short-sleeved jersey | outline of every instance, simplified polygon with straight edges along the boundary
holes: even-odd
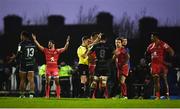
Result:
[[[19,43],[18,48],[18,57],[21,65],[26,66],[30,66],[35,65],[35,57],[37,50],[37,49],[34,43],[30,41],[23,41]]]
[[[88,56],[84,58],[84,57],[81,56],[86,53],[88,50],[88,48],[84,46],[80,45],[82,46],[79,46],[78,50],[77,48],[77,53],[79,60],[78,64],[79,62],[79,64],[88,65]]]
[[[99,67],[107,69],[107,67],[109,67],[107,63],[112,59],[113,51],[113,47],[106,43],[99,43],[95,45],[94,45],[92,49],[91,48],[91,52],[94,52],[95,50],[96,56],[96,66]]]
[[[126,49],[124,48],[116,48],[115,52],[116,58],[116,63],[120,65],[129,64],[126,62],[130,62],[128,60],[130,59],[127,60],[128,53]]]
[[[158,44],[154,43],[151,43],[147,48],[147,52],[151,54],[151,62],[156,63],[163,63],[164,61],[165,54],[167,50],[169,47],[170,46],[166,43],[162,41],[161,40]]]
[[[46,70],[49,71],[54,71],[58,72],[58,62],[59,56],[63,51],[64,53],[64,49],[56,50],[58,49],[52,49],[44,48],[43,53],[44,51],[46,62]]]

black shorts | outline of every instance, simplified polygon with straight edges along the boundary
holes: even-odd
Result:
[[[98,76],[108,76],[110,72],[110,70],[106,68],[107,69],[100,69],[96,68],[95,70],[95,74],[93,75]]]
[[[78,70],[80,75],[84,75],[89,76],[89,70],[88,65],[80,64],[78,66]]]
[[[35,65],[31,65],[21,64],[20,67],[19,71],[27,72],[30,71],[34,71],[35,69]]]
[[[110,61],[104,61],[102,62],[98,62],[96,63],[95,74],[93,75],[98,76],[109,76],[111,73],[111,68],[112,66]]]

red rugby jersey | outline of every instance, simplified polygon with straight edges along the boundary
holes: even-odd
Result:
[[[43,51],[45,55],[46,62],[47,68],[46,66],[46,70],[52,70],[55,69],[53,70],[58,69],[58,60],[61,53],[64,52],[64,49],[59,49],[61,50],[56,49],[52,49],[44,48],[44,51]]]
[[[150,44],[147,48],[147,52],[151,54],[151,61],[155,63],[160,63],[164,62],[164,60],[165,54],[167,50],[169,47],[170,46],[166,43],[162,41],[161,40],[158,44],[154,43],[154,42]]]
[[[116,48],[115,52],[116,58],[116,63],[120,65],[124,65],[127,61],[127,54],[128,56],[126,49],[124,48]]]

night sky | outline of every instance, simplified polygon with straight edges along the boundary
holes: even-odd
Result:
[[[96,12],[104,11],[109,12],[114,16],[114,20],[120,19],[125,11],[127,15],[131,16],[131,19],[135,19],[136,14],[141,16],[143,11],[145,11],[145,15],[148,16],[152,16],[160,20],[160,24],[164,24],[167,20],[168,18],[170,25],[171,23],[170,27],[176,24],[180,25],[180,0],[0,0],[0,30],[3,30],[3,17],[7,15],[10,15],[15,14],[20,16],[26,20],[30,20],[32,25],[34,20],[46,15],[58,14],[62,15],[66,18],[65,22],[66,24],[70,24],[77,23],[77,17],[79,12],[80,6],[84,6],[83,11],[85,14],[89,8],[92,8],[96,6]]]

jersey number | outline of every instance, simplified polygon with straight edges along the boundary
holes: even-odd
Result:
[[[34,50],[35,52],[34,48],[27,48],[27,57],[33,57],[34,55]]]
[[[100,50],[100,57],[103,58],[105,57],[105,52],[107,51],[103,50]]]

